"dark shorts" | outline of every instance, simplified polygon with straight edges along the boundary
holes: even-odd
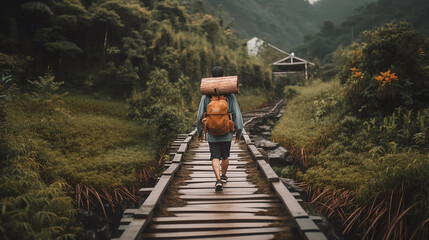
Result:
[[[221,159],[225,159],[229,158],[230,154],[231,142],[209,142],[210,154],[211,154],[210,159],[211,160],[215,159],[213,158]]]

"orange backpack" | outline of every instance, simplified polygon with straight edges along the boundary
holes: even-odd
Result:
[[[204,128],[203,133],[205,134],[208,129],[211,135],[218,136],[226,134],[234,130],[234,123],[232,120],[232,113],[228,113],[228,104],[226,100],[227,98],[223,95],[216,96],[212,96],[211,101],[207,106],[207,112],[205,112],[202,121],[203,125],[204,123]]]

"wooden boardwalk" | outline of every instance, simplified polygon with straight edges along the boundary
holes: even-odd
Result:
[[[269,188],[269,184],[261,179],[256,165],[245,147],[235,143],[231,145],[232,152],[227,175],[229,179],[221,193],[214,190],[215,177],[212,169],[208,144],[194,141],[184,158],[183,165],[172,182],[160,204],[159,210],[155,215],[150,225],[143,235],[143,239],[164,239],[191,238],[214,239],[218,238],[248,239],[252,237],[256,239],[273,239],[276,235],[281,239],[296,239],[291,231],[291,223],[287,213],[277,196]]]
[[[299,194],[289,192],[254,145],[245,131],[243,135],[244,140],[239,143],[232,143],[231,150],[230,162],[227,174],[228,180],[221,193],[214,190],[215,178],[211,164],[208,143],[192,140],[195,130],[191,133],[179,135],[172,147],[172,160],[166,163],[166,169],[153,189],[147,189],[142,191],[152,190],[139,209],[127,209],[121,221],[123,225],[119,228],[124,231],[119,239],[241,239],[245,240],[256,239],[327,239],[298,203]],[[273,107],[243,114],[246,125],[252,121],[268,114],[274,114]]]

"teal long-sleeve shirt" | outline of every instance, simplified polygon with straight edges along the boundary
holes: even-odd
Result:
[[[232,113],[232,117],[234,122],[234,126],[236,134],[236,138],[240,138],[243,127],[243,121],[241,113],[235,94],[226,94],[228,106],[228,112]],[[204,114],[207,110],[207,106],[211,101],[211,96],[203,95],[200,102],[196,120],[198,137],[202,134],[203,128],[202,119]],[[208,131],[208,142],[228,142],[232,141],[233,137],[233,132],[230,132],[224,135],[218,136],[213,136]]]

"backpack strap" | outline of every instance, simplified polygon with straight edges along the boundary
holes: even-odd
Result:
[[[203,139],[206,139],[207,127],[207,112],[205,112],[203,116],[202,122],[203,126]]]

